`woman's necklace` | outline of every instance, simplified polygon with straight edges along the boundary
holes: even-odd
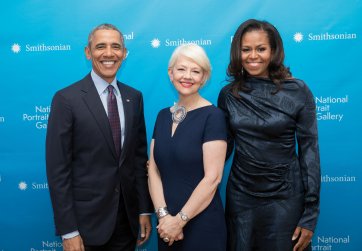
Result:
[[[180,123],[186,118],[187,112],[186,108],[184,106],[180,106],[176,103],[174,103],[174,105],[171,110],[172,116],[172,120],[175,124],[179,124]]]
[[[175,124],[179,124],[180,123],[186,118],[187,112],[194,109],[198,107],[202,99],[198,98],[195,100],[194,100],[192,105],[188,108],[187,108],[184,106],[174,102],[174,106],[171,109],[172,116],[172,120]]]

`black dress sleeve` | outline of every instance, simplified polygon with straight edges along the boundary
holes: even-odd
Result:
[[[227,94],[230,90],[229,86],[226,86],[220,91],[218,99],[218,107],[222,110],[224,114],[224,118],[226,122],[227,134],[227,150],[226,159],[228,159],[231,155],[233,151],[234,147],[234,133],[230,124],[230,114],[228,108],[227,109],[226,98]]]
[[[319,213],[320,195],[320,186],[321,182],[320,173],[320,161],[318,141],[318,136],[316,114],[316,107],[313,96],[308,87],[304,83],[303,88],[306,98],[302,108],[297,115],[297,124],[296,135],[298,143],[298,154],[301,170],[305,194],[304,197],[304,211],[302,217],[299,222],[298,226],[314,231]]]

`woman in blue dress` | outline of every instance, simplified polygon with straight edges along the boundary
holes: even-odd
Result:
[[[207,250],[222,251],[226,250],[226,227],[223,207],[218,188],[222,177],[227,146],[226,141],[227,136],[225,116],[221,110],[214,106],[200,95],[199,90],[209,78],[211,70],[210,62],[205,52],[200,46],[192,44],[178,46],[173,53],[169,62],[168,74],[178,94],[178,102],[171,107],[163,109],[158,113],[150,148],[150,158],[148,170],[149,180],[149,189],[159,222],[157,227],[159,235],[158,246],[160,250]]]
[[[226,197],[226,214],[228,230],[228,250],[233,251],[269,250],[276,251],[293,251],[310,250],[310,242],[315,229],[319,212],[320,180],[320,168],[316,116],[314,98],[307,85],[301,80],[292,77],[289,69],[284,66],[284,52],[281,38],[276,28],[268,22],[251,19],[241,24],[235,34],[232,41],[228,73],[232,82],[221,90],[218,103],[227,116],[229,132],[229,151],[235,146],[234,157],[227,186]]]

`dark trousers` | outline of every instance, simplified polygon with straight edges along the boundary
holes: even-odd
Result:
[[[120,198],[120,203],[115,228],[111,237],[104,245],[100,246],[85,246],[85,251],[134,251],[136,247],[136,239],[133,234],[130,226],[124,205],[123,198]]]

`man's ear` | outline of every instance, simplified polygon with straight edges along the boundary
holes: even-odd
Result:
[[[92,58],[91,53],[89,46],[86,46],[85,49],[85,54],[87,59],[90,60]]]
[[[125,48],[123,48],[123,59],[122,60],[126,59],[128,54],[128,50]]]

